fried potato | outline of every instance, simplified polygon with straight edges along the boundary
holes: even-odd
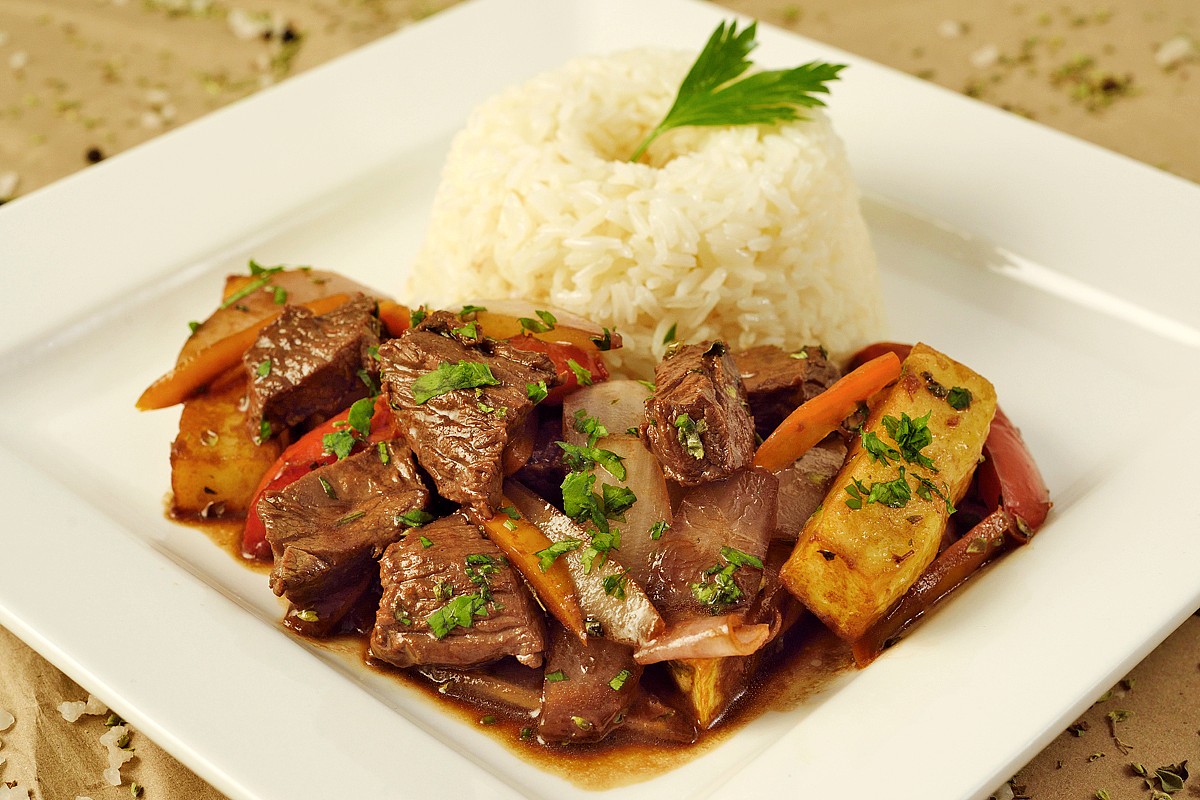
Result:
[[[260,479],[281,454],[282,446],[277,437],[257,445],[248,433],[244,406],[246,377],[238,370],[219,378],[208,391],[184,402],[179,431],[171,449],[172,485],[172,513],[178,516],[244,516]]]
[[[924,344],[917,344],[904,362],[900,378],[871,412],[863,432],[821,506],[808,520],[781,575],[787,588],[842,639],[853,641],[884,615],[935,558],[948,518],[948,507],[962,499],[980,457],[996,406],[995,390],[985,378]]]

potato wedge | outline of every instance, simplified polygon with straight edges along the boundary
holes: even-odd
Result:
[[[245,379],[239,368],[218,379],[208,391],[185,402],[181,414],[179,431],[171,449],[172,485],[172,513],[177,516],[244,516],[260,479],[281,454],[282,445],[277,437],[257,445],[248,434],[244,407]]]
[[[926,345],[917,344],[904,362],[900,378],[876,405],[821,507],[809,518],[781,575],[787,588],[841,638],[852,641],[862,636],[906,591],[936,557],[951,505],[962,498],[979,459],[997,405],[994,389],[986,379]]]

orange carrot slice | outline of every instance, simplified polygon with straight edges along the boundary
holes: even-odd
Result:
[[[773,471],[778,471],[788,466],[837,428],[845,418],[855,411],[858,405],[899,377],[901,370],[901,361],[894,353],[888,352],[871,360],[844,376],[822,393],[810,399],[790,414],[767,438],[756,451],[754,465]]]
[[[573,583],[563,560],[555,560],[545,572],[541,568],[538,552],[551,547],[552,543],[540,529],[520,515],[515,520],[503,510],[481,523],[487,535],[505,554],[514,567],[519,570],[545,608],[566,628],[581,639],[585,638],[583,615]],[[515,506],[504,497],[505,508],[515,510]]]
[[[398,337],[410,327],[411,313],[408,307],[390,300],[380,299],[378,303],[378,312],[380,320],[388,334],[393,337]]]
[[[246,351],[252,346],[261,331],[278,318],[279,314],[274,314],[255,323],[218,341],[181,363],[150,385],[138,399],[136,405],[139,410],[148,410],[165,408],[182,402],[227,370],[237,365]],[[350,299],[344,294],[337,294],[300,304],[315,314],[324,314],[346,303]]]

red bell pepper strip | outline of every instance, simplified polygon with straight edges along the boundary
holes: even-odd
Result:
[[[560,384],[550,389],[548,397],[543,402],[553,405],[561,403],[563,398],[580,387],[581,382],[598,383],[608,379],[609,374],[598,351],[585,349],[573,343],[550,341],[527,335],[518,335],[506,340],[509,344],[518,349],[542,353],[548,356],[554,364]]]
[[[258,501],[267,491],[276,491],[314,470],[337,461],[337,456],[324,448],[324,437],[345,427],[351,410],[346,409],[308,432],[286,449],[261,479],[251,500],[245,523],[242,544],[242,554],[246,559],[270,561],[273,553],[265,537],[265,527],[258,513]],[[388,441],[396,437],[394,418],[383,394],[376,398],[368,442]]]

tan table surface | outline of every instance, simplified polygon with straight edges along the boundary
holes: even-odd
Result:
[[[19,196],[297,72],[302,71],[452,4],[453,0],[0,0],[0,201]],[[1196,0],[1118,0],[1089,3],[1033,1],[984,3],[967,0],[726,0],[725,6],[958,90],[1194,181],[1200,181],[1200,8]],[[1150,798],[1153,794],[1130,765],[1142,764],[1150,770],[1189,759],[1200,767],[1200,619],[1194,616],[999,791],[1001,797],[1060,798]],[[103,716],[67,724],[55,708],[65,700],[83,700],[87,694],[0,627],[0,704],[17,718],[0,736],[0,793],[7,783],[44,800],[127,798],[135,781],[149,798],[218,798],[222,796],[138,733],[131,734],[137,757],[123,768],[124,785],[116,789],[104,783]],[[1191,780],[1175,797],[1200,797],[1199,778]],[[1036,670],[1021,664],[1019,680],[1036,680]]]

